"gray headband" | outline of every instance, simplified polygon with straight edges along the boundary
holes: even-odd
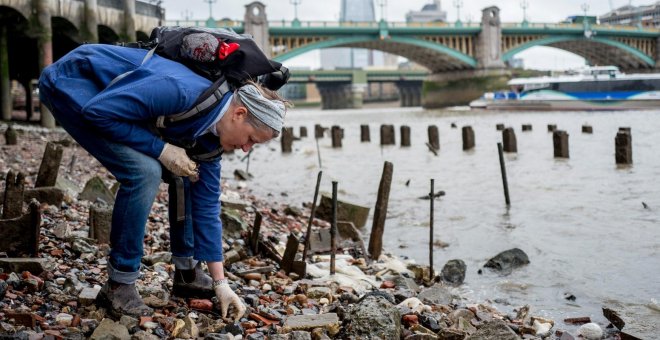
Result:
[[[280,132],[282,128],[284,117],[286,112],[286,108],[283,102],[279,100],[271,100],[264,97],[258,89],[253,85],[249,84],[243,86],[238,89],[237,93],[241,101],[251,114],[252,114],[259,120],[274,130]]]

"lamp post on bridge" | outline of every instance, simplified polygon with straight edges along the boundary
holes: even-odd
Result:
[[[212,16],[212,4],[216,3],[218,1],[216,0],[203,0],[201,1],[205,2],[209,4],[209,17],[206,22],[206,27],[213,28],[217,27],[216,26],[216,23]]]
[[[584,36],[588,39],[592,37],[593,33],[590,28],[589,20],[587,18],[587,13],[589,9],[589,6],[586,2],[581,5],[581,9],[583,10],[583,20]]]
[[[387,0],[377,0],[378,5],[381,9],[380,12],[381,21],[385,21],[385,8],[387,5]]]
[[[527,0],[522,0],[520,4],[521,9],[522,7],[523,12],[523,16],[522,27],[526,27],[528,26],[528,22],[526,13],[527,9],[529,6],[529,1]]]
[[[294,18],[292,22],[292,26],[295,27],[300,27],[300,22],[298,18],[298,5],[300,5],[302,1],[303,0],[290,0],[290,3],[294,5]]]
[[[457,18],[455,24],[456,27],[462,27],[462,23],[460,19],[460,9],[463,5],[463,1],[461,0],[454,0],[453,3],[457,10]]]

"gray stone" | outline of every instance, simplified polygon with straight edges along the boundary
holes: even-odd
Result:
[[[112,221],[113,206],[102,203],[95,203],[90,207],[89,214],[89,237],[95,239],[100,243],[110,243],[110,237]]]
[[[141,330],[135,333],[131,336],[131,340],[156,340],[160,339],[159,337],[153,334],[147,332],[143,330]]]
[[[495,319],[481,326],[475,333],[468,337],[464,340],[483,340],[487,339],[508,340],[518,340],[520,339],[512,329],[508,327],[504,321]]]
[[[513,248],[500,253],[494,257],[489,260],[483,267],[490,268],[503,274],[509,274],[514,269],[524,265],[529,264],[529,258],[525,252],[517,248]]]
[[[425,303],[436,304],[440,304],[447,305],[452,303],[454,297],[451,293],[447,287],[437,284],[424,290],[417,295],[418,299]]]
[[[99,288],[89,287],[84,287],[78,296],[78,301],[82,306],[86,306],[90,305],[94,303],[98,294],[100,290]]]
[[[84,188],[78,198],[82,200],[86,200],[91,202],[95,202],[99,199],[108,204],[114,204],[114,196],[110,190],[105,185],[102,179],[98,176],[94,176],[86,183]]]
[[[144,286],[139,288],[139,292],[142,297],[145,304],[151,307],[157,308],[161,308],[167,305],[169,301],[169,292],[162,288],[158,286],[154,287]]]
[[[310,332],[304,331],[294,331],[290,333],[290,340],[310,340],[312,339],[311,334]]]
[[[232,238],[236,239],[241,238],[241,233],[248,231],[248,224],[242,219],[240,215],[236,210],[230,209],[222,209],[221,217],[223,226],[223,239]]]
[[[0,267],[5,273],[9,273],[13,272],[17,273],[21,273],[24,271],[28,271],[35,275],[40,275],[44,270],[47,260],[43,258],[0,258]]]
[[[58,239],[62,239],[63,240],[69,237],[72,230],[71,225],[67,222],[60,222],[53,227],[52,232]]]
[[[337,220],[342,221],[350,221],[358,228],[362,228],[366,223],[369,216],[370,208],[338,200],[337,203]],[[316,212],[316,217],[330,222],[332,217],[332,200],[330,196],[323,194],[319,205]]]
[[[320,299],[326,297],[324,298],[332,299],[331,291],[330,288],[326,287],[310,287],[307,291],[306,293],[307,297],[314,299]]]
[[[290,334],[292,333],[287,333],[289,334],[276,334],[270,335],[269,340],[290,340]]]
[[[65,194],[72,196],[70,197],[75,197],[79,194],[80,190],[80,189],[77,184],[70,180],[65,177],[59,176],[58,177],[56,181],[55,186],[55,187],[62,190]]]
[[[336,313],[328,313],[324,314],[302,315],[289,316],[284,324],[284,331],[306,330],[310,330],[321,327],[326,329],[332,335],[336,334],[339,330],[340,325],[338,317]]]
[[[157,252],[149,255],[143,256],[142,261],[145,265],[152,266],[156,263],[162,262],[165,263],[169,263],[171,260],[172,254],[169,252],[162,251],[164,252]]]
[[[94,331],[90,338],[92,340],[122,340],[131,339],[127,328],[123,325],[118,322],[115,322],[108,318],[104,318],[98,326]]]
[[[204,340],[233,340],[236,338],[231,334],[225,334],[213,333],[209,333],[205,335]],[[273,339],[272,336],[271,339]]]
[[[466,265],[463,260],[458,259],[454,259],[447,262],[444,266],[441,272],[441,276],[443,281],[453,284],[458,285],[462,284],[464,282],[466,271]]]
[[[378,337],[385,339],[399,339],[401,330],[401,315],[398,309],[384,297],[377,295],[370,295],[365,297],[358,303],[349,309],[344,319],[345,328],[347,337],[361,338],[367,336]]]
[[[128,329],[130,329],[138,325],[139,324],[139,320],[133,317],[126,315],[122,315],[119,321],[119,323],[123,325]]]
[[[94,253],[94,254],[98,252],[98,248],[94,245],[90,244],[91,243],[83,238],[74,238],[73,242],[72,243],[72,250],[79,254],[86,253]]]

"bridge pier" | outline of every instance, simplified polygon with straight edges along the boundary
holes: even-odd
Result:
[[[413,107],[422,105],[422,81],[399,81],[395,83],[399,90],[400,98],[401,98],[400,105],[402,107]]]
[[[360,108],[363,106],[364,86],[357,84],[353,84],[330,82],[316,84],[321,97],[321,105],[322,109],[339,109]]]
[[[124,22],[123,31],[120,37],[120,39],[126,42],[135,42],[136,40],[135,20],[136,20],[135,4],[135,0],[123,0],[124,18]]]
[[[246,11],[244,17],[244,27],[245,32],[251,35],[256,43],[266,55],[267,57],[271,58],[271,50],[269,40],[269,27],[264,4],[255,0],[254,2],[245,5]]]
[[[36,6],[33,12],[35,17],[33,21],[35,35],[37,36],[38,60],[38,65],[39,73],[43,72],[43,69],[53,63],[53,48],[52,35],[51,14],[48,0],[38,0],[35,2]],[[53,115],[43,103],[40,104],[41,125],[48,128],[54,128],[56,124]],[[30,103],[26,103],[26,105],[30,105]]]
[[[4,24],[0,26],[0,92],[1,114],[2,120],[10,120],[12,113],[12,105],[10,84],[9,67],[8,59],[9,55],[8,50],[8,44],[7,29]]]
[[[98,9],[97,0],[85,0],[84,13],[84,24],[81,28],[81,36],[83,41],[91,43],[98,43],[99,40],[98,35],[98,15],[97,13]]]

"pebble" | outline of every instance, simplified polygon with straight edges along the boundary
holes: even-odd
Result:
[[[587,323],[581,326],[580,326],[577,332],[582,337],[587,340],[598,340],[602,338],[603,334],[603,332],[601,328],[598,324],[594,323]]]

